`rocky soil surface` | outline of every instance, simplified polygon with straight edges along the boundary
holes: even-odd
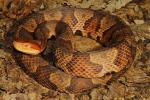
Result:
[[[150,100],[150,0],[0,0],[0,100]],[[16,63],[11,54],[13,49],[9,40],[6,41],[5,37],[7,36],[11,37],[12,35],[10,31],[14,26],[15,21],[23,19],[26,16],[34,12],[36,12],[61,6],[66,6],[80,8],[89,8],[97,10],[103,10],[108,11],[122,18],[131,28],[134,33],[136,41],[138,45],[137,47],[136,56],[132,65],[127,72],[117,79],[113,81],[109,84],[105,86],[101,86],[92,90],[87,93],[78,95],[63,93],[56,91],[47,89],[43,87],[26,75]],[[75,43],[78,44],[85,45],[84,40],[88,41],[89,40],[77,38],[78,42]],[[82,49],[82,45],[76,48]]]

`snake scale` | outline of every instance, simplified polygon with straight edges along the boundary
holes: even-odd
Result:
[[[88,90],[98,86],[102,84],[105,84],[113,78],[113,76],[117,75],[130,66],[133,60],[135,53],[135,47],[133,46],[134,36],[130,29],[119,17],[115,16],[103,11],[97,11],[88,9],[70,8],[55,8],[41,13],[33,14],[25,19],[18,27],[13,40],[13,46],[18,51],[14,51],[14,56],[17,62],[25,72],[39,83],[45,87],[56,90],[72,93],[81,93]],[[81,52],[76,50],[72,44],[72,38],[77,35],[92,39],[102,45],[103,47],[97,50],[93,50],[85,52]],[[53,53],[53,67],[49,62],[45,60],[41,57],[40,53],[44,51],[46,47],[48,39],[52,39],[53,38],[56,43],[56,47]],[[51,56],[48,57],[51,58]]]

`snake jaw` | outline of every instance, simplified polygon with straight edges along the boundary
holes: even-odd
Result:
[[[15,49],[26,54],[35,55],[36,55],[42,52],[43,50],[42,51],[41,46],[35,43],[23,42],[18,41],[20,42],[17,41],[13,41],[13,45]]]

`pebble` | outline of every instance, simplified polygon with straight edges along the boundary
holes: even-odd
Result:
[[[148,67],[150,64],[150,59],[149,59],[145,62]]]
[[[146,46],[146,49],[150,51],[150,44],[149,42]]]
[[[144,24],[144,20],[140,20],[136,19],[135,21],[134,19],[135,24],[141,25],[139,24]]]
[[[61,93],[59,96],[59,99],[62,100],[71,100],[71,99],[70,95],[69,95],[65,93]]]
[[[79,100],[90,100],[90,97],[87,95],[82,95]]]
[[[6,54],[4,50],[2,49],[0,49],[0,58],[5,58]]]
[[[102,100],[103,95],[102,95],[98,89],[93,89],[91,93],[90,92],[91,100]]]

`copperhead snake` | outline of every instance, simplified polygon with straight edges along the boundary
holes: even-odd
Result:
[[[134,37],[133,33],[130,29],[119,17],[115,16],[103,11],[97,11],[88,9],[68,8],[56,8],[51,10],[36,14],[34,14],[26,18],[19,26],[15,34],[13,41],[13,45],[16,50],[14,54],[16,61],[27,74],[33,78],[39,83],[45,87],[52,89],[58,90],[71,93],[81,93],[88,90],[98,86],[102,84],[105,84],[112,79],[114,75],[121,73],[122,71],[130,66],[132,62],[134,57],[135,49],[133,45]],[[102,45],[103,47],[97,50],[93,50],[85,52],[81,52],[76,50],[72,44],[72,38],[77,35],[92,39]],[[56,47],[53,53],[54,67],[41,57],[40,53],[44,51],[46,47],[48,39],[52,39],[53,37],[56,42]]]

